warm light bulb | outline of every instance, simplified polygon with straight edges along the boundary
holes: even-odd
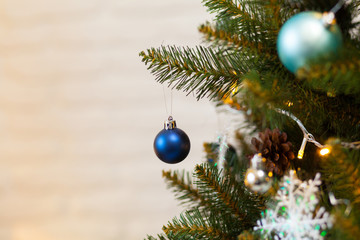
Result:
[[[293,106],[293,102],[289,101],[288,102],[287,100],[286,105],[289,107]]]
[[[297,158],[300,159],[302,159],[304,154],[304,151],[299,150]]]
[[[260,170],[258,170],[257,173],[258,177],[262,178],[265,174],[264,171]]]
[[[247,181],[249,184],[253,184],[255,181],[256,177],[254,173],[249,173],[247,176]]]
[[[302,143],[302,144],[299,151],[298,152],[298,159],[302,159],[304,154],[305,147],[307,142],[307,138],[305,137],[304,136]]]
[[[327,147],[323,148],[320,150],[320,155],[323,156],[324,156],[330,153],[330,149]]]

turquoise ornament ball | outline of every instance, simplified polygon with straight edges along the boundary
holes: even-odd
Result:
[[[305,12],[302,12],[293,16],[282,26],[278,35],[277,46],[278,55],[281,61],[287,69],[293,73],[296,73],[298,69],[305,66],[309,60],[315,60],[318,58],[337,53],[342,45],[342,36],[339,27],[334,23],[327,23],[323,13],[312,11]]]

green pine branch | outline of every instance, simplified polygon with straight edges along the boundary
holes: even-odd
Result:
[[[158,82],[163,83],[167,81],[169,86],[190,93],[196,91],[197,98],[199,99],[205,96],[212,98],[229,94],[235,86],[238,86],[240,82],[240,76],[250,68],[249,64],[240,64],[245,61],[250,62],[241,55],[226,55],[226,53],[217,53],[210,48],[199,46],[194,49],[186,47],[182,48],[170,46],[168,47],[162,47],[157,49],[153,48],[149,49],[145,52],[140,53],[142,60],[145,64],[149,64],[148,68],[155,75]]]
[[[272,58],[276,57],[276,50],[275,48],[277,35],[281,25],[281,17],[280,4],[276,1],[228,1],[215,0],[210,1],[203,1],[208,8],[210,12],[217,12],[216,25],[212,26],[207,23],[200,26],[199,30],[206,35],[207,40],[216,40],[210,42],[214,45],[231,44],[237,48],[242,47],[248,48],[256,53],[262,53],[263,57]]]
[[[215,13],[218,21],[220,20],[232,18],[236,19],[239,25],[239,29],[243,31],[244,34],[251,32],[254,37],[262,35],[257,31],[261,29],[265,30],[270,33],[275,25],[275,30],[279,25],[281,21],[279,17],[281,4],[277,1],[268,0],[260,1],[256,1],[248,0],[250,1],[240,0],[202,0],[203,4],[207,7],[210,13]]]
[[[328,141],[328,144],[332,146],[332,150],[330,155],[324,160],[323,165],[323,172],[324,178],[329,186],[331,191],[333,191],[336,197],[350,200],[352,204],[356,206],[360,206],[360,150],[354,150],[346,149],[342,148],[339,144],[339,140],[333,139]]]
[[[163,173],[164,177],[168,183],[168,186],[172,188],[178,194],[180,200],[194,206],[184,214],[180,215],[180,218],[175,218],[165,226],[163,228],[164,234],[159,236],[166,237],[165,239],[235,239],[241,232],[255,225],[256,221],[265,207],[266,198],[259,196],[248,191],[244,184],[242,177],[236,180],[234,176],[222,176],[216,167],[206,164],[196,166],[194,174],[196,187],[195,189],[189,176],[185,181],[185,174],[180,174],[176,171],[172,172],[168,171]],[[148,239],[156,239],[149,235]]]
[[[340,212],[340,210],[338,210],[334,212],[334,218],[335,216],[334,223],[335,223],[330,231],[330,239],[354,240],[358,239],[360,235],[360,231],[359,224],[354,218],[354,214],[351,214],[351,216],[344,216],[343,212]]]
[[[305,68],[301,69],[299,73],[299,77],[306,81],[309,86],[319,91],[322,91],[333,97],[340,94],[349,95],[353,96],[355,102],[360,103],[360,86],[359,82],[360,76],[360,56],[358,50],[351,46],[346,46],[345,53],[335,61],[325,64],[318,63],[310,64],[311,67],[307,69]]]
[[[264,208],[266,200],[262,197],[248,191],[243,182],[243,178],[236,180],[235,176],[229,175],[221,176],[216,167],[205,164],[195,166],[195,175],[197,179],[196,183],[199,189],[200,194],[205,195],[211,202],[210,212],[217,212],[235,217],[233,221],[237,222],[237,225],[243,229],[243,230],[255,224],[255,220]]]
[[[147,238],[147,240],[158,240],[156,239],[163,240],[167,240],[166,236],[159,234],[156,236],[159,238],[156,238],[152,236],[148,235]]]
[[[264,127],[281,127],[287,122],[293,120],[281,117],[281,115],[271,110],[273,108],[279,108],[289,111],[302,121],[309,131],[314,135],[316,139],[325,140],[330,137],[337,137],[354,141],[360,139],[360,127],[359,123],[360,115],[360,102],[357,101],[358,96],[347,96],[342,94],[331,96],[329,92],[324,92],[306,87],[309,84],[304,80],[300,80],[286,75],[281,72],[277,72],[260,75],[258,72],[251,72],[244,77],[242,88],[241,90],[243,94],[238,94],[236,97],[238,102],[244,103],[244,105],[253,110],[253,114],[258,114],[266,126]],[[274,124],[270,126],[268,125],[271,120]]]
[[[247,22],[247,23],[252,22],[258,22],[256,18],[256,16],[252,16],[248,13],[247,9],[251,3],[251,1],[231,0],[203,0],[203,5],[207,7],[209,12],[212,13],[217,13],[216,17],[219,19],[232,17],[236,17],[240,18],[240,21]]]
[[[248,53],[256,56],[260,55],[265,58],[269,61],[273,61],[277,59],[276,51],[269,50],[267,45],[260,41],[256,42],[250,41],[245,35],[234,34],[234,30],[230,23],[222,23],[215,26],[207,22],[199,27],[199,31],[204,35],[206,40],[214,46],[223,46],[229,49],[233,48],[232,52],[233,51],[244,51]]]
[[[163,178],[165,178],[169,188],[173,188],[173,191],[176,195],[177,199],[181,201],[184,204],[189,204],[199,206],[208,206],[209,203],[206,200],[203,195],[199,194],[199,190],[193,186],[191,179],[189,174],[185,174],[186,173],[184,171],[181,175],[178,171],[163,171]],[[185,181],[185,175],[187,177]]]
[[[220,239],[235,239],[226,233],[222,231],[225,229],[222,229],[221,224],[217,223],[214,227],[214,222],[210,223],[207,217],[199,211],[196,211],[186,212],[180,215],[180,219],[175,218],[165,226],[163,228],[164,233],[171,239],[215,239],[213,240]]]
[[[215,193],[217,196],[233,214],[237,216],[241,220],[245,219],[246,215],[241,209],[237,201],[236,200],[238,199],[231,194],[232,185],[225,182],[221,185],[221,180],[227,181],[225,179],[221,178],[218,174],[214,173],[210,168],[206,168],[201,165],[197,165],[195,169],[195,175],[199,178],[198,185],[204,186],[206,187],[204,191],[206,193]]]

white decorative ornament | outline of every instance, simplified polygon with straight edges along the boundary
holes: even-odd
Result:
[[[327,212],[326,212],[324,207],[320,207],[316,212],[316,206],[319,201],[316,195],[319,191],[318,185],[319,187],[321,184],[320,175],[318,172],[313,180],[303,181],[298,179],[294,171],[290,171],[290,176],[285,176],[282,184],[275,198],[277,202],[275,209],[269,209],[262,213],[262,219],[257,221],[257,226],[254,227],[254,230],[259,230],[266,237],[272,237],[275,239],[293,240],[291,239],[302,240],[306,239],[318,240],[323,239],[327,232],[324,229],[332,227],[333,217]]]
[[[262,194],[266,192],[271,188],[272,184],[272,172],[266,172],[264,164],[266,160],[266,159],[261,156],[261,154],[256,154],[252,157],[251,161],[251,165],[250,168],[248,168],[245,174],[245,179],[244,184],[248,187],[253,191]]]

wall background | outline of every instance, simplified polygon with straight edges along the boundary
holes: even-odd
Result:
[[[181,212],[181,208],[161,178],[161,169],[191,169],[203,160],[202,143],[216,139],[217,123],[214,107],[206,100],[198,102],[191,96],[187,97],[181,92],[174,92],[173,114],[179,127],[187,132],[192,142],[192,149],[188,158],[182,163],[174,166],[166,165],[156,158],[152,148],[153,138],[162,129],[163,121],[167,118],[164,105],[162,85],[155,82],[137,54],[143,49],[165,45],[194,46],[201,42],[197,27],[210,18],[200,1],[188,0],[105,0],[0,0],[0,240],[92,240],[141,239],[148,234],[160,233],[162,225]]]

